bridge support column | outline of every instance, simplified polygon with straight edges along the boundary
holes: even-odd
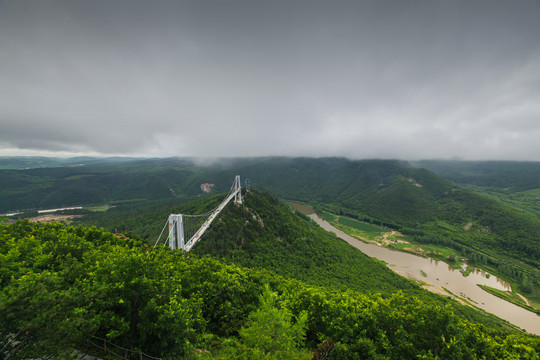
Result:
[[[182,214],[169,214],[169,245],[171,249],[184,249],[185,247],[184,233],[183,220]]]
[[[241,184],[240,175],[236,175],[234,182],[234,190],[238,192],[235,195],[235,203],[242,203]]]

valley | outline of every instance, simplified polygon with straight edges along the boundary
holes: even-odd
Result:
[[[50,241],[56,232],[74,242],[72,231],[93,238],[108,239],[108,232],[121,233],[126,237],[111,236],[128,261],[142,261],[138,247],[149,256],[171,257],[169,261],[182,263],[182,274],[196,265],[201,285],[182,281],[182,299],[198,298],[202,319],[186,313],[187,318],[207,324],[193,327],[193,343],[217,357],[243,348],[238,332],[246,324],[247,314],[255,314],[257,294],[277,293],[286,311],[300,319],[303,310],[316,306],[317,310],[307,315],[306,342],[296,344],[303,349],[314,349],[336,338],[335,359],[347,359],[351,351],[362,352],[359,342],[372,344],[372,351],[386,358],[396,358],[406,338],[411,354],[443,354],[438,340],[425,341],[428,333],[438,333],[448,340],[454,326],[468,336],[461,339],[463,345],[475,338],[469,330],[480,336],[499,336],[491,345],[489,358],[505,358],[500,353],[513,336],[540,353],[539,337],[518,334],[540,334],[539,317],[534,313],[510,303],[522,303],[538,309],[540,294],[538,283],[539,221],[529,212],[518,209],[529,205],[525,201],[513,207],[443,179],[424,169],[412,168],[403,162],[380,160],[353,161],[339,158],[264,158],[260,159],[231,159],[202,167],[186,159],[138,160],[107,163],[92,162],[83,166],[18,170],[0,170],[0,204],[3,210],[63,208],[52,216],[69,217],[70,226],[64,227],[56,223],[28,225],[22,219],[12,225],[0,225],[6,235],[0,253],[7,261],[3,272],[15,276],[21,250],[15,251],[11,233],[21,236],[37,251],[53,252]],[[191,260],[184,261],[181,252],[161,248],[151,249],[170,213],[201,214],[216,208],[237,172],[251,179],[251,191],[243,190],[243,204],[228,204],[190,253]],[[358,299],[361,308],[371,301],[376,307],[390,300],[397,308],[375,315],[376,327],[368,327],[366,314],[354,321],[369,333],[355,332],[352,338],[343,334],[338,323],[327,323],[320,317],[324,312],[315,300],[317,291],[324,293],[323,298],[345,296],[334,305],[341,311]],[[205,297],[211,272],[219,268],[237,274],[224,282],[240,280],[250,295],[241,300],[230,298],[219,307],[212,297]],[[106,303],[100,305],[110,313],[120,314],[129,325],[122,330],[113,324],[102,323],[92,334],[131,347],[130,333],[137,337],[140,315],[130,315],[113,304],[111,309]],[[37,283],[55,293],[54,283],[65,284],[66,297],[88,274],[79,271],[82,277],[73,284],[67,266],[66,277],[49,282],[47,275]],[[66,265],[74,255],[85,262],[105,256],[86,243],[79,249],[69,250]],[[257,277],[271,278],[268,291],[244,277],[242,271],[255,272]],[[110,288],[111,294],[123,293],[118,301],[133,301],[130,306],[141,307],[133,292],[119,289]],[[51,260],[63,252],[63,248],[57,248],[55,257],[36,254],[36,275]],[[17,284],[5,277],[5,299],[10,299]],[[454,324],[447,328],[433,321],[437,311]],[[38,210],[26,210],[12,218],[27,218],[38,214]],[[308,289],[304,298],[296,298],[297,288]],[[404,313],[412,311],[409,305],[420,311],[414,319]],[[168,345],[164,346],[147,354],[167,353]],[[188,345],[177,351],[194,355]],[[223,322],[216,317],[217,312],[232,320]],[[24,193],[24,206],[14,206]],[[76,316],[82,321],[95,321],[81,314]],[[397,319],[402,316],[408,317],[409,326]],[[359,316],[356,310],[340,319]],[[85,311],[102,311],[85,304]],[[82,209],[63,209],[85,203]],[[100,236],[95,235],[96,227],[105,229]],[[200,339],[205,336],[214,337],[210,343]],[[64,259],[53,267],[61,270]],[[460,260],[466,258],[469,267],[463,266]],[[145,275],[133,277],[142,283]],[[34,301],[31,295],[23,301]]]
[[[384,261],[390,269],[403,276],[417,281],[427,289],[433,292],[453,297],[474,307],[482,309],[534,334],[540,335],[540,317],[536,314],[497,297],[483,290],[479,285],[487,286],[503,292],[511,290],[510,284],[494,276],[479,270],[470,271],[465,277],[465,269],[458,270],[443,262],[393,250],[380,246],[365,243],[334,227],[315,213],[309,216],[320,226],[326,230],[335,233],[350,244],[369,256]]]
[[[528,300],[520,294],[516,293],[515,297],[521,297],[522,308],[508,301],[512,290],[511,284],[479,269],[471,267],[460,261],[454,261],[453,265],[431,257],[428,253],[421,248],[412,249],[407,241],[398,239],[388,240],[389,237],[395,236],[395,232],[373,224],[360,223],[353,219],[346,219],[350,226],[343,226],[342,218],[325,212],[321,218],[312,207],[301,203],[289,202],[291,206],[307,215],[320,226],[326,230],[334,233],[339,237],[369,256],[384,261],[388,267],[398,274],[416,281],[428,290],[442,295],[451,296],[459,301],[484,310],[532,333],[540,335],[540,319],[534,311],[539,309],[532,308]],[[396,249],[393,244],[405,244],[405,249],[401,248]]]

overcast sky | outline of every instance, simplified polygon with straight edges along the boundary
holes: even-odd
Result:
[[[413,159],[456,158],[471,160],[488,159],[540,161],[540,0],[426,0],[320,1],[270,0],[160,1],[108,0],[98,1],[0,0],[0,155],[25,155],[232,156],[286,155]]]

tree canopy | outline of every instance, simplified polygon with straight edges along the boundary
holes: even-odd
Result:
[[[3,358],[36,358],[50,355],[69,358],[75,350],[96,354],[100,352],[88,339],[103,338],[117,345],[164,359],[193,358],[277,359],[309,358],[308,353],[313,350],[313,354],[329,353],[332,359],[434,359],[439,358],[468,359],[536,359],[540,351],[539,337],[500,330],[470,322],[455,314],[452,305],[424,301],[399,291],[391,294],[365,294],[317,286],[282,277],[264,269],[251,269],[226,263],[208,256],[189,255],[163,248],[150,248],[138,239],[122,239],[94,227],[74,227],[58,224],[35,224],[19,220],[13,225],[0,224],[0,350]],[[270,320],[260,338],[254,337]]]

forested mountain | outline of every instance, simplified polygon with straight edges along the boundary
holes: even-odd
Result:
[[[217,182],[224,181],[227,172],[234,171],[252,179],[252,185],[261,187],[282,198],[323,205],[335,211],[345,212],[354,217],[369,219],[426,238],[433,238],[442,234],[457,247],[466,246],[483,252],[501,254],[525,261],[538,269],[540,257],[540,220],[536,217],[521,213],[512,208],[494,200],[461,188],[425,169],[412,168],[404,162],[385,160],[374,160],[354,161],[338,158],[311,159],[307,158],[271,158],[267,159],[240,161],[226,169],[209,168],[204,176]]]
[[[429,169],[443,178],[457,183],[496,187],[509,189],[513,191],[521,191],[540,188],[540,162],[495,161],[447,161],[426,160],[422,161],[410,162],[414,166]]]
[[[172,251],[165,247],[151,248],[137,239],[124,239],[91,227],[72,227],[60,224],[34,224],[22,220],[12,225],[0,224],[0,351],[2,358],[73,357],[75,350],[102,356],[106,348],[113,352],[121,347],[124,354],[138,359],[147,355],[167,359],[409,359],[417,358],[430,359],[536,359],[540,351],[540,338],[496,329],[471,322],[456,314],[452,302],[426,301],[421,297],[399,291],[382,295],[350,291],[343,292],[281,277],[267,270],[230,265],[211,257]],[[264,196],[260,201],[272,201]]]
[[[161,199],[172,198],[177,194],[184,194],[183,185],[193,173],[192,169],[193,165],[190,161],[177,161],[175,167],[161,166],[160,160],[152,161],[113,162],[89,165],[21,170],[0,170],[0,211],[6,211],[22,209],[44,209],[54,207],[123,202],[124,201]]]
[[[202,193],[200,183],[215,183],[214,192],[227,191],[235,174],[241,174],[243,178],[250,178],[254,187],[267,190],[279,197],[318,205],[359,218],[379,222],[394,228],[401,229],[422,239],[434,239],[441,234],[447,238],[443,240],[456,247],[465,247],[494,256],[506,256],[525,261],[537,269],[540,262],[540,221],[537,217],[520,212],[499,202],[463,189],[425,169],[415,168],[404,162],[387,160],[370,160],[354,161],[341,158],[255,158],[251,159],[225,159],[212,164],[200,165],[189,159],[163,159],[88,165],[89,166],[0,171],[0,210],[102,203],[121,204],[126,201],[182,201]]]
[[[294,214],[291,210],[270,194],[252,191],[244,194],[242,206],[229,205],[221,212],[219,220],[205,233],[204,238],[194,247],[193,252],[199,254],[209,254],[215,257],[224,259],[229,262],[252,268],[265,268],[285,277],[298,279],[310,284],[327,286],[343,290],[350,289],[360,291],[382,292],[418,289],[415,284],[397,275],[380,262],[369,257],[332,234],[327,232],[307,219]]]
[[[52,354],[71,356],[73,349],[100,355],[95,344],[109,342],[130,350],[164,358],[281,359],[367,359],[458,358],[534,358],[540,351],[539,338],[513,333],[475,311],[423,290],[413,283],[394,274],[379,262],[371,259],[297,215],[274,196],[254,189],[245,195],[243,207],[229,204],[188,257],[162,247],[150,248],[169,213],[203,213],[215,207],[223,198],[222,194],[198,197],[201,182],[215,183],[217,189],[227,189],[233,174],[240,173],[251,178],[255,188],[269,188],[288,199],[300,183],[307,191],[299,199],[355,214],[368,214],[360,211],[351,197],[370,199],[363,186],[370,187],[382,199],[383,190],[410,187],[409,194],[425,190],[424,199],[440,207],[436,194],[469,194],[425,170],[411,169],[401,162],[383,161],[352,162],[344,159],[267,159],[261,166],[258,160],[249,159],[218,166],[198,167],[186,160],[147,161],[117,164],[113,172],[108,165],[92,165],[86,174],[71,172],[82,170],[65,168],[31,170],[30,175],[43,179],[46,175],[62,191],[62,181],[83,184],[85,178],[105,179],[122,175],[140,177],[171,174],[166,180],[183,179],[175,186],[183,192],[154,198],[152,185],[145,189],[150,200],[127,203],[102,213],[89,214],[80,220],[132,231],[129,239],[123,239],[92,227],[73,227],[57,224],[31,224],[23,220],[13,225],[0,225],[0,335],[2,352],[14,358],[29,358]],[[125,186],[101,188],[109,194],[121,194]],[[272,182],[272,173],[280,168],[283,181]],[[140,188],[121,195],[144,194]],[[325,183],[324,170],[330,174],[331,183]],[[133,233],[147,237],[143,243]],[[428,220],[413,226],[427,226]]]
[[[110,157],[106,158],[82,156],[82,157],[61,158],[47,157],[34,157],[16,156],[14,157],[0,157],[0,169],[22,169],[45,168],[55,167],[74,166],[79,166],[98,163],[99,164],[113,162],[133,161],[136,158],[120,157]]]
[[[437,161],[433,160],[412,162],[413,166],[426,168],[434,172],[438,175],[459,185],[466,189],[491,198],[526,214],[540,218],[540,162],[479,161]]]
[[[244,193],[242,206],[228,205],[205,233],[203,239],[191,251],[201,255],[211,255],[229,262],[249,267],[270,269],[280,275],[297,279],[316,285],[323,285],[343,290],[347,289],[371,291],[419,290],[417,285],[395,274],[380,262],[370,258],[313,223],[302,214],[296,213],[272,195],[254,190]],[[169,213],[179,213],[190,214],[205,213],[216,207],[223,198],[222,193],[214,196],[186,203],[182,205],[159,211],[151,208],[136,216],[127,219],[124,214],[112,217],[108,228],[113,230],[117,227],[130,230],[128,234],[134,233],[146,238],[148,243],[154,243],[163,227]],[[106,213],[80,218],[79,223],[90,224],[103,224]]]

